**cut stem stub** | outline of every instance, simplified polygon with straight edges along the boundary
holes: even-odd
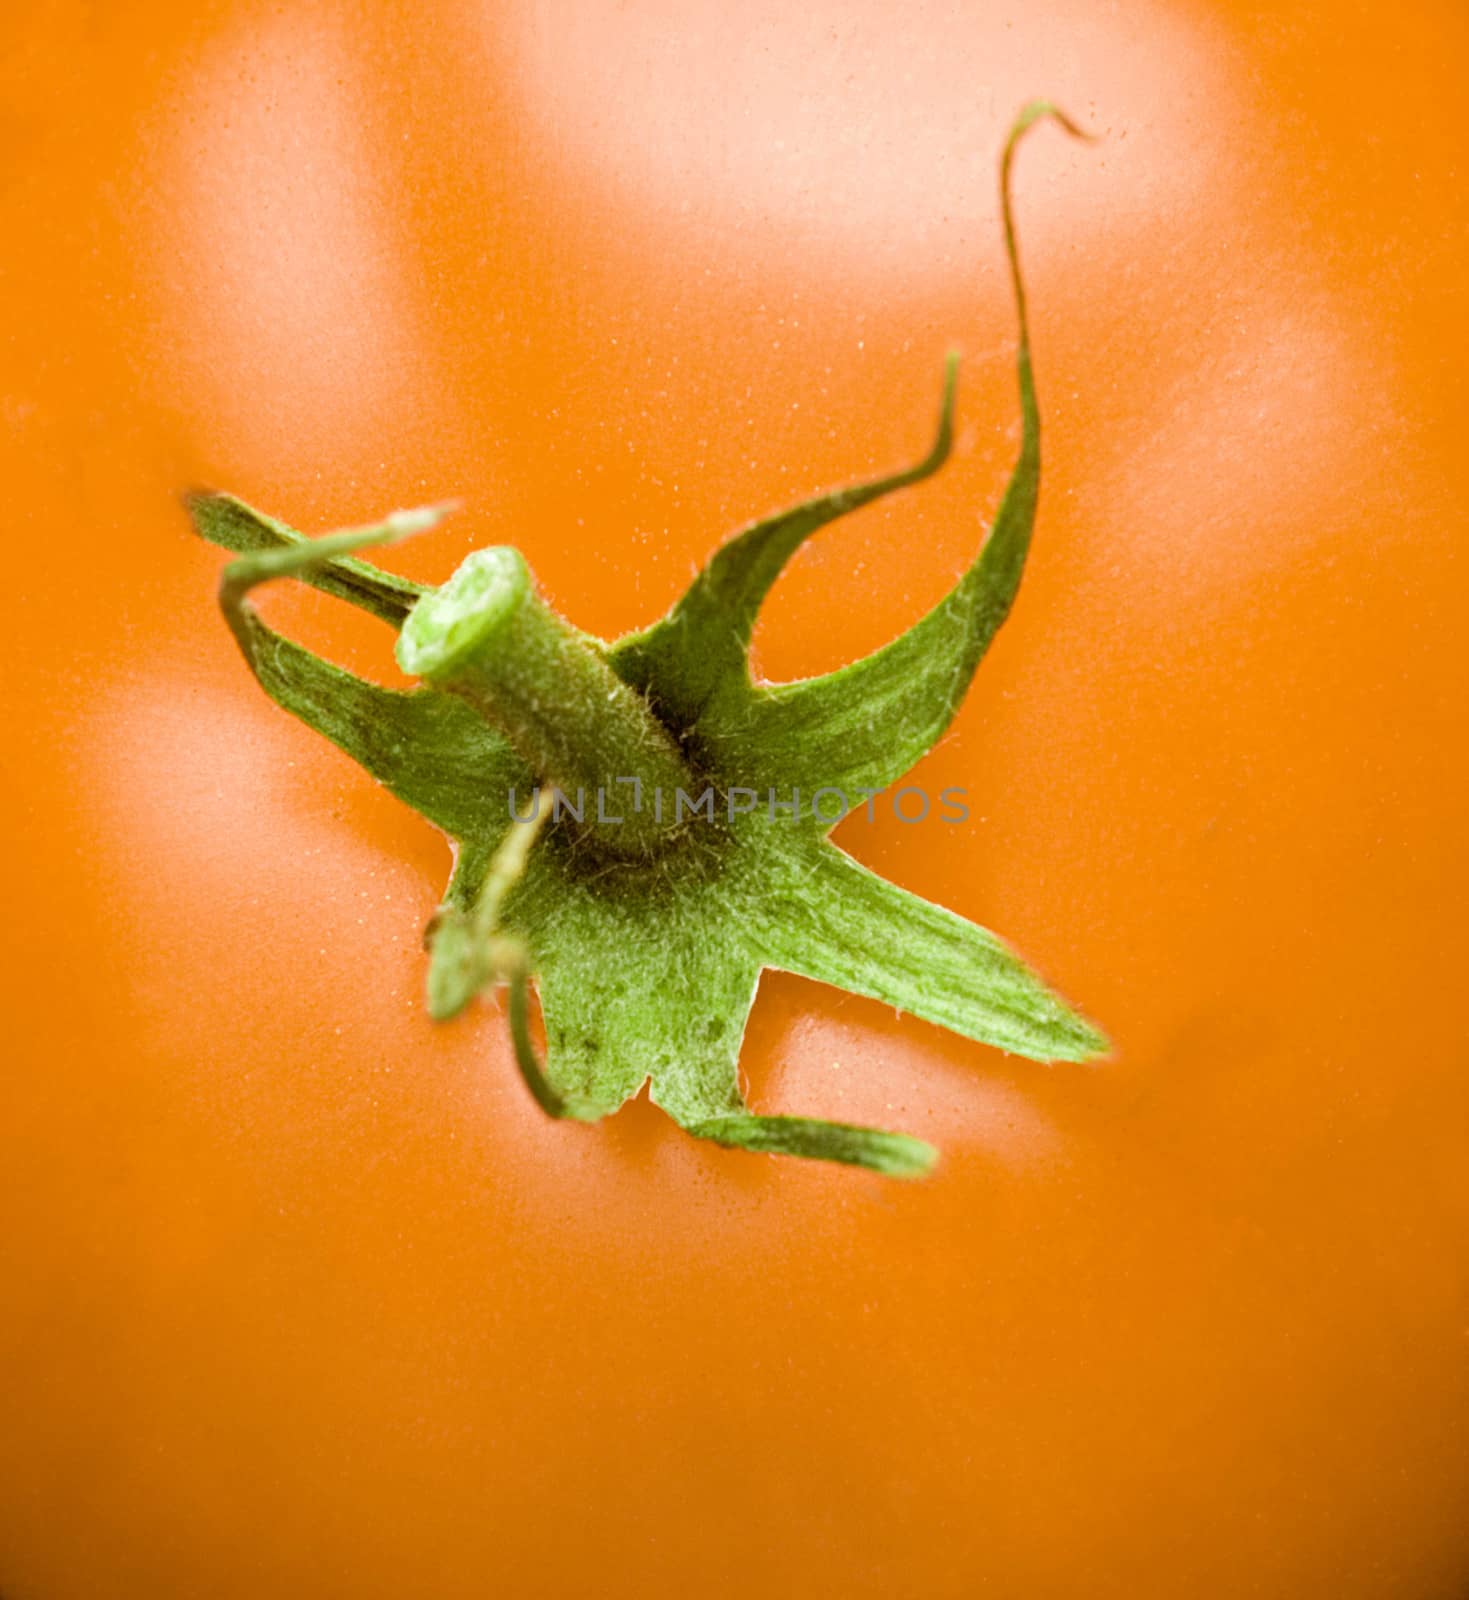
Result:
[[[615,674],[598,643],[555,614],[539,597],[524,557],[513,547],[499,545],[470,555],[445,585],[419,599],[400,633],[395,655],[402,669],[462,698],[502,730],[542,783],[555,783],[575,810],[586,833],[612,855],[648,858],[667,846],[681,830],[677,792],[692,796],[698,785],[669,733],[654,716],[645,698]],[[531,812],[530,796],[515,799],[521,818]]]

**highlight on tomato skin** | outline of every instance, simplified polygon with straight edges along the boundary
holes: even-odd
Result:
[[[977,1594],[1433,1600],[1469,1579],[1464,1035],[1455,1010],[1465,892],[1462,518],[1469,295],[1461,265],[1465,19],[1453,0],[1369,13],[1215,0],[1045,6],[582,0],[573,19],[534,3],[150,1],[126,10],[26,7],[0,21],[3,461],[14,581],[1,686],[5,1049],[1,1077],[0,1590],[18,1597],[319,1596]],[[594,1124],[547,1117],[533,1076],[551,1043],[506,891],[428,925],[466,851],[256,685],[212,599],[233,556],[193,537],[178,493],[207,484],[315,536],[452,498],[459,509],[411,539],[247,591],[259,625],[377,690],[420,692],[391,656],[398,620],[478,549],[516,548],[546,608],[592,638],[634,646],[749,520],[926,461],[946,353],[961,351],[961,386],[942,470],[854,509],[793,552],[744,635],[756,684],[818,682],[881,651],[944,599],[983,548],[1023,441],[996,169],[1015,110],[1042,92],[1098,137],[1088,146],[1036,126],[1012,171],[1045,460],[1023,587],[947,731],[900,782],[966,799],[962,822],[856,807],[829,834],[863,895],[902,892],[999,934],[1110,1041],[1103,1060],[1039,1063],[800,972],[810,900],[781,902],[786,960],[749,978],[737,1084],[752,1113],[900,1135],[942,1156],[920,1183],[747,1147],[798,1130],[735,1125],[747,1148],[689,1136],[642,1093]],[[424,805],[458,816],[484,789],[477,773],[437,773]],[[862,940],[843,959],[902,968],[906,946]],[[734,916],[710,929],[709,966],[750,929]]]

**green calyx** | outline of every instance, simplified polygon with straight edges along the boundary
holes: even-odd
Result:
[[[195,494],[188,503],[199,534],[238,555],[221,579],[221,605],[250,668],[272,698],[331,740],[455,841],[455,870],[429,932],[429,1013],[452,1017],[492,984],[507,983],[514,1056],[530,1090],[548,1114],[595,1121],[641,1089],[692,1134],[726,1146],[851,1163],[898,1178],[922,1175],[937,1158],[932,1146],[904,1134],[748,1110],[738,1078],[739,1047],[762,968],[779,968],[880,1000],[964,1035],[1037,1060],[1088,1060],[1107,1043],[992,934],[869,873],[826,838],[851,803],[900,779],[946,730],[1019,587],[1040,487],[1039,424],[1009,190],[1012,155],[1025,130],[1044,117],[1080,131],[1041,101],[1021,112],[1004,150],[1000,189],[1020,327],[1021,449],[995,522],[974,562],[942,602],[890,645],[831,674],[787,685],[753,681],[747,651],[757,611],[786,561],[826,522],[935,473],[951,448],[956,365],[949,359],[936,439],[911,469],[827,495],[750,526],[719,549],[667,616],[644,631],[609,644],[579,632],[544,605],[520,553],[504,547],[472,555],[444,587],[427,590],[362,562],[355,552],[435,524],[448,507],[396,513],[382,524],[310,540],[227,495]],[[268,628],[246,598],[254,584],[290,575],[363,608],[399,630],[397,660],[423,687],[395,692],[360,680]],[[547,1041],[542,1061],[528,1023],[530,984],[538,990]]]

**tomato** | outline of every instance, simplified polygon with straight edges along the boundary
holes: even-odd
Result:
[[[5,475],[12,588],[4,680],[7,872],[0,1587],[17,1596],[945,1595],[1450,1596],[1469,1579],[1469,1074],[1457,1002],[1466,862],[1462,508],[1468,499],[1463,83],[1469,28],[1453,0],[1368,13],[1318,3],[857,4],[305,5],[151,3],[122,10],[40,7],[5,23]],[[1021,600],[920,781],[969,791],[963,828],[848,818],[838,839],[882,874],[1006,933],[1115,1043],[1100,1065],[1037,1067],[793,977],[765,974],[741,1059],[755,1105],[909,1129],[945,1152],[935,1177],[917,1185],[699,1145],[640,1100],[594,1128],[547,1121],[524,1092],[493,1006],[439,1028],[424,1016],[421,935],[448,866],[442,837],[256,690],[213,606],[220,556],[190,537],[180,491],[211,484],[314,531],[457,495],[465,512],[383,562],[437,583],[475,546],[516,543],[562,612],[608,638],[658,617],[721,538],[752,517],[921,453],[945,348],[965,347],[957,450],[942,475],[824,532],[782,578],[756,640],[767,677],[824,672],[897,634],[966,566],[1002,489],[1019,431],[993,163],[1014,110],[1043,92],[1102,136],[1091,149],[1037,135],[1016,177],[1047,452],[1036,543]],[[270,619],[356,670],[396,684],[387,634],[318,595],[265,597]]]

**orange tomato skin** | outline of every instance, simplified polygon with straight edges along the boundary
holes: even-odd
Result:
[[[150,2],[118,13],[44,6],[4,23],[4,472],[9,570],[0,819],[6,844],[0,1360],[0,1588],[16,1597],[870,1595],[1451,1597],[1469,1580],[1469,1044],[1458,1001],[1466,894],[1463,507],[1469,502],[1463,85],[1469,24],[1456,0],[1345,14],[1320,2],[1048,6],[607,4],[352,6]],[[1093,151],[1035,138],[1017,179],[1047,451],[1036,552],[1017,609],[921,782],[969,790],[967,826],[845,823],[841,842],[886,874],[1002,931],[1117,1042],[1100,1067],[1037,1068],[780,974],[765,976],[743,1057],[757,1105],[904,1128],[942,1147],[940,1174],[919,1186],[701,1148],[640,1103],[594,1129],[547,1123],[524,1094],[492,1012],[437,1029],[423,1016],[421,932],[448,867],[440,838],[257,692],[212,605],[219,555],[192,542],[177,493],[206,482],[315,530],[457,493],[465,515],[390,560],[434,580],[476,545],[513,541],[572,620],[609,636],[657,616],[721,537],[750,517],[922,450],[948,344],[966,348],[957,457],[935,483],[828,530],[782,579],[758,638],[770,677],[822,671],[879,644],[944,592],[992,514],[1018,432],[993,159],[1015,107],[1049,94],[1104,136]],[[311,596],[277,593],[270,614],[357,670],[391,677],[387,635]]]

